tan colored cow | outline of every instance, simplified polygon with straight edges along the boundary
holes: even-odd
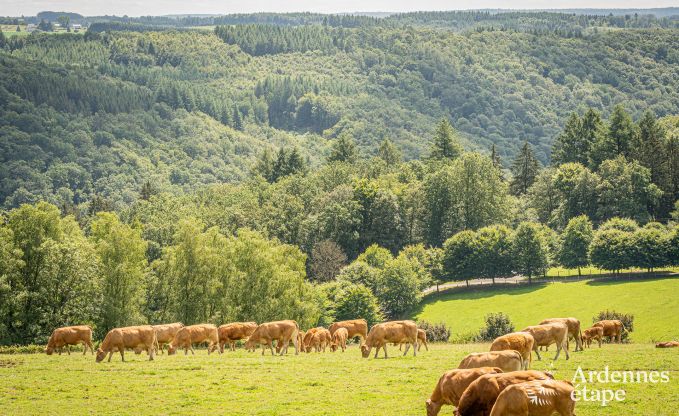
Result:
[[[295,349],[295,355],[299,354],[298,335],[299,327],[296,321],[292,320],[285,320],[260,324],[251,335],[246,342],[245,347],[248,351],[255,351],[257,344],[262,344],[262,354],[263,356],[266,348],[270,348],[273,356],[274,354],[274,348],[273,341],[276,341],[282,345],[280,352],[281,356],[286,353],[290,342],[293,342]]]
[[[583,335],[583,342],[589,349],[591,346],[592,340],[597,340],[600,349],[602,345],[603,335],[603,327],[592,327],[584,330]]]
[[[305,348],[306,352],[309,353],[313,350],[317,352],[325,352],[327,347],[332,343],[332,336],[329,330],[325,328],[321,327],[317,327]]]
[[[460,363],[458,367],[460,369],[466,369],[488,367],[493,367],[500,368],[503,372],[518,371],[522,370],[524,368],[522,355],[518,351],[512,350],[503,350],[501,351],[496,351],[476,353],[472,353],[466,356]]]
[[[306,351],[306,350],[312,339],[315,333],[320,328],[316,327],[315,328],[311,328],[305,332],[304,336],[302,338],[302,343],[301,347],[302,351]]]
[[[339,328],[346,328],[348,332],[348,340],[358,337],[360,338],[359,345],[363,345],[367,336],[368,331],[368,327],[366,319],[356,319],[354,320],[349,320],[337,322],[333,323],[329,328],[331,335]]]
[[[164,352],[165,345],[170,343],[174,338],[179,330],[184,326],[180,321],[175,323],[167,324],[152,325],[152,326],[156,333],[157,343],[157,351]]]
[[[445,372],[440,378],[433,392],[430,397],[426,402],[427,416],[434,416],[438,415],[442,406],[447,405],[457,406],[462,395],[469,385],[481,376],[487,374],[495,374],[502,373],[501,368],[485,367],[480,368],[462,369],[458,369]]]
[[[535,341],[532,335],[524,332],[516,332],[508,334],[499,337],[494,340],[491,346],[490,351],[512,350],[517,351],[521,354],[523,362],[523,369],[526,370],[529,368],[532,361],[532,356],[531,352],[534,347]]]
[[[603,336],[609,337],[610,341],[613,342],[621,343],[621,339],[622,335],[625,330],[623,323],[619,320],[602,320],[593,324],[594,328],[598,326],[603,328]]]
[[[675,341],[670,341],[666,342],[660,342],[655,345],[656,348],[674,348],[679,347],[679,342]]]
[[[125,349],[138,349],[147,351],[149,356],[149,361],[153,361],[155,354],[155,350],[157,343],[155,330],[149,325],[136,326],[117,328],[113,329],[108,332],[96,353],[96,362],[100,362],[108,355],[108,361],[110,362],[114,352],[119,351],[123,362]]]
[[[548,346],[554,343],[558,349],[554,360],[558,359],[562,348],[565,352],[567,361],[569,359],[568,342],[568,327],[562,323],[553,323],[551,324],[539,325],[526,327],[521,331],[532,335],[534,339],[533,351],[536,353],[538,360],[541,360],[538,347],[541,346]]]
[[[300,329],[297,336],[298,345],[301,351],[306,351],[306,349],[304,346],[304,339],[306,334],[305,331],[304,331]],[[276,349],[276,353],[280,353],[280,352],[283,347],[283,346],[282,342],[278,341],[277,340]]]
[[[235,352],[236,341],[246,339],[253,333],[257,326],[257,322],[233,322],[235,323],[230,323],[219,326],[218,331],[220,352],[224,352],[224,345],[229,344],[231,350]]]
[[[507,373],[491,374],[482,375],[469,385],[462,395],[458,405],[456,415],[461,416],[489,416],[498,397],[504,389],[512,385],[535,380],[542,380],[553,379],[551,374],[540,371],[528,370]]]
[[[428,352],[427,336],[426,333],[427,332],[422,329],[418,328],[418,352],[420,351],[423,344]],[[399,345],[399,351],[403,351],[402,350],[403,343],[397,345]],[[395,345],[397,344],[392,344]]]
[[[573,338],[576,342],[576,346],[575,351],[582,351],[583,349],[582,339],[581,324],[578,319],[573,317],[567,318],[552,318],[546,319],[540,322],[539,325],[554,323],[561,323],[565,324],[568,328],[568,335]]]
[[[372,348],[376,348],[375,355],[376,359],[380,348],[384,349],[385,358],[388,358],[386,347],[388,343],[407,343],[404,353],[405,357],[412,344],[413,350],[413,355],[417,356],[417,326],[413,321],[407,320],[402,321],[392,321],[379,324],[372,327],[366,338],[365,342],[361,347],[362,356],[367,359]]]
[[[331,351],[335,352],[340,347],[343,353],[346,349],[346,344],[348,337],[348,332],[346,328],[338,328],[332,336]]]
[[[55,329],[49,338],[46,348],[44,350],[47,355],[52,355],[55,350],[61,355],[63,346],[65,346],[68,354],[70,355],[70,346],[82,343],[83,345],[83,356],[87,353],[88,346],[92,354],[94,350],[92,342],[92,330],[90,326],[84,325],[80,325],[78,326],[68,326]]]
[[[186,356],[189,350],[195,355],[193,345],[196,344],[206,343],[208,355],[212,352],[218,349],[219,339],[217,327],[212,324],[197,324],[195,325],[185,326],[178,331],[168,347],[168,355],[174,355],[179,348],[183,348],[185,352]]]
[[[570,381],[549,380],[536,380],[508,386],[500,393],[492,409],[490,416],[550,416],[555,412],[562,416],[574,416],[575,401],[572,397],[574,387]]]

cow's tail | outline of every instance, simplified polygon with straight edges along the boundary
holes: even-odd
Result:
[[[298,324],[297,321],[293,321],[295,325],[295,330],[293,331],[292,340],[293,344],[295,348],[295,355],[299,355],[299,347],[300,349],[299,343],[298,336],[300,329]]]

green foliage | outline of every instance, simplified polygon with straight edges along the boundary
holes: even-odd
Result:
[[[571,219],[561,234],[561,238],[560,251],[558,257],[559,263],[568,268],[577,268],[580,275],[580,268],[589,265],[589,247],[594,235],[592,224],[587,216],[582,215]]]
[[[382,321],[383,317],[376,298],[369,289],[362,285],[358,284],[353,284],[346,287],[339,293],[336,303],[336,320],[362,319],[366,319],[369,327]]]
[[[539,171],[539,163],[535,157],[532,149],[528,142],[525,142],[521,150],[512,163],[511,169],[512,177],[510,188],[514,195],[521,195],[526,193],[530,186],[534,183]]]
[[[354,138],[348,134],[344,133],[339,135],[332,145],[331,152],[328,158],[328,162],[343,162],[352,163],[356,162],[358,155]]]
[[[444,279],[449,280],[463,280],[467,281],[477,276],[478,272],[477,254],[479,250],[479,243],[475,231],[466,230],[456,234],[444,243],[443,248],[442,262]]]
[[[634,262],[632,257],[633,245],[633,233],[612,228],[597,230],[590,246],[590,257],[593,265],[603,269],[616,271],[622,269],[632,266]]]
[[[400,257],[390,261],[386,264],[381,272],[382,276],[381,281],[382,285],[377,295],[381,306],[387,317],[392,319],[397,318],[401,318],[418,304],[422,296],[421,290],[420,277],[411,263],[406,257]]]
[[[448,159],[453,160],[459,157],[463,151],[462,147],[450,122],[446,119],[442,119],[437,126],[432,143],[429,158],[436,160],[443,160]]]
[[[541,224],[526,222],[522,222],[515,230],[512,242],[512,251],[514,270],[518,273],[528,277],[530,284],[532,277],[543,274],[549,266],[550,256],[549,235]]]
[[[490,313],[484,318],[485,322],[485,326],[480,331],[477,337],[477,342],[491,342],[496,338],[503,335],[514,332],[515,328],[508,315],[501,312],[496,313]]]
[[[427,321],[423,320],[418,320],[417,323],[418,328],[424,330],[426,334],[428,342],[448,342],[451,334],[451,330],[446,324],[442,323],[431,323]]]

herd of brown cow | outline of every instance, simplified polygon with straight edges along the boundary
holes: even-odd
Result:
[[[436,416],[444,405],[456,406],[455,416],[551,415],[555,412],[563,416],[573,416],[575,404],[571,394],[574,388],[571,382],[555,380],[549,372],[530,370],[533,351],[540,361],[539,348],[556,344],[556,361],[562,350],[569,360],[569,340],[574,338],[576,352],[596,340],[600,347],[604,337],[619,343],[625,328],[620,320],[606,320],[598,322],[582,332],[577,318],[551,318],[519,331],[500,336],[493,341],[489,352],[471,353],[462,360],[457,369],[444,372],[426,403],[427,416]],[[384,322],[373,326],[369,332],[366,320],[358,319],[333,323],[329,328],[317,327],[304,332],[293,319],[259,324],[252,322],[239,322],[222,325],[202,324],[186,326],[180,323],[115,328],[108,332],[96,353],[96,361],[100,362],[108,355],[109,362],[114,352],[119,352],[124,362],[124,350],[147,351],[150,360],[167,345],[170,356],[182,347],[186,355],[197,344],[206,343],[208,355],[216,350],[222,353],[226,344],[234,351],[236,341],[245,340],[245,350],[254,351],[261,345],[263,356],[267,348],[282,355],[286,353],[291,342],[294,346],[295,353],[345,350],[347,341],[359,337],[362,357],[367,358],[375,347],[375,359],[381,348],[387,358],[387,344],[406,346],[404,356],[412,346],[414,357],[423,343],[427,349],[426,333],[409,320]],[[93,354],[92,329],[87,325],[57,328],[50,337],[45,351],[48,355],[67,347],[82,343],[86,354],[88,347]],[[656,345],[665,348],[679,346],[677,341]]]
[[[574,318],[554,318],[541,321],[538,325],[526,327],[521,331],[500,336],[493,341],[489,352],[471,353],[462,360],[457,368],[442,374],[430,398],[426,402],[427,416],[436,416],[443,405],[456,406],[455,416],[487,416],[550,415],[554,413],[564,416],[573,416],[575,405],[572,395],[574,388],[571,382],[555,380],[549,372],[529,370],[533,351],[540,361],[539,348],[556,344],[556,361],[562,350],[569,360],[569,339],[573,338],[576,344],[575,351],[582,350],[584,345],[590,348],[592,340],[598,340],[600,348],[603,337],[619,343],[625,328],[620,320],[606,320],[595,323],[591,328],[581,331],[579,319]]]

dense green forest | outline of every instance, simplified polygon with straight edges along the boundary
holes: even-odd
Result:
[[[80,322],[93,323],[99,333],[115,326],[138,322],[297,319],[305,327],[360,315],[372,321],[403,316],[419,303],[422,290],[435,282],[521,275],[533,279],[555,264],[575,269],[591,264],[614,271],[632,267],[650,270],[679,263],[679,34],[674,17],[590,16],[543,13],[452,12],[403,14],[389,17],[257,14],[201,18],[93,19],[87,33],[36,33],[26,36],[0,36],[0,302],[0,344],[41,341],[55,325]]]

